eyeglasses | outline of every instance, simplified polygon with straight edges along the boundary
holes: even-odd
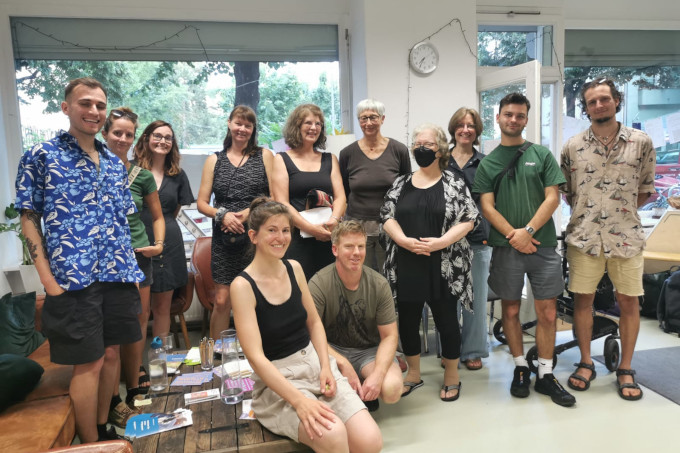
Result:
[[[137,121],[138,117],[138,115],[132,112],[128,112],[117,109],[114,109],[110,111],[111,116],[112,116],[118,119],[119,118],[126,117],[133,121],[133,122]]]
[[[172,135],[168,135],[164,136],[162,134],[158,133],[152,133],[151,136],[155,141],[161,142],[164,140],[168,143],[172,143],[174,138]]]
[[[359,118],[359,122],[362,123],[373,122],[377,122],[381,117],[378,115],[371,115],[369,116],[360,116]]]
[[[422,146],[423,147],[431,149],[435,148],[437,145],[436,143],[432,142],[425,142],[421,143],[415,143],[413,144],[414,148],[418,148]]]

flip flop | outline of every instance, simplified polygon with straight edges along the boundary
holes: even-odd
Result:
[[[410,388],[406,391],[402,393],[401,397],[404,397],[408,395],[414,390],[423,386],[425,382],[421,379],[419,382],[415,383],[416,382],[405,381],[403,382],[403,386]]]
[[[460,381],[459,384],[455,385],[442,385],[441,390],[443,390],[445,396],[448,391],[457,390],[459,390],[458,391],[455,396],[451,397],[440,397],[441,400],[446,402],[450,402],[455,401],[459,398],[461,392],[462,384]]]
[[[573,364],[578,368],[575,372],[571,374],[568,381],[567,381],[569,388],[578,391],[585,391],[589,389],[591,381],[595,380],[597,373],[596,374],[594,363],[590,364],[581,362]],[[591,371],[591,375],[589,379],[576,373],[579,368],[587,369]],[[583,387],[579,387],[575,385],[571,382],[571,378],[582,382],[586,385]]]

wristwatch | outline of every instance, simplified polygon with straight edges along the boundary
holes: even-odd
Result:
[[[534,228],[529,225],[527,225],[526,227],[525,225],[525,230],[532,236],[533,236],[535,232]]]

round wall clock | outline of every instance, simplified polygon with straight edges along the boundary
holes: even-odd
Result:
[[[413,70],[421,74],[429,74],[436,70],[439,62],[439,56],[436,47],[429,41],[424,41],[415,45],[410,51],[409,60],[410,65]]]

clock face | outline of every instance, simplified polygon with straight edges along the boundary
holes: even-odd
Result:
[[[437,50],[432,43],[425,41],[414,46],[410,53],[410,66],[417,72],[424,74],[428,74],[432,72],[437,68],[439,57]]]

